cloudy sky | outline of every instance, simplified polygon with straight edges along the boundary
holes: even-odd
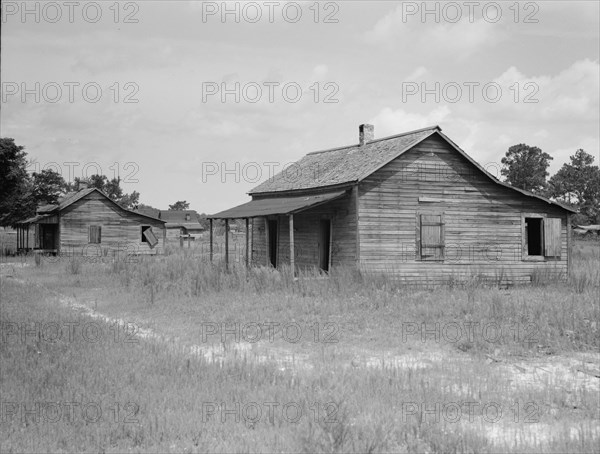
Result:
[[[198,2],[192,1],[84,2],[3,2],[1,41],[2,85],[1,136],[14,138],[37,163],[30,168],[59,168],[66,180],[100,171],[110,177],[119,174],[126,192],[140,191],[140,202],[162,208],[178,200],[186,200],[199,212],[213,213],[247,201],[250,189],[307,152],[357,143],[359,123],[374,123],[376,138],[436,124],[465,151],[495,174],[508,146],[519,143],[535,144],[554,157],[550,170],[552,174],[580,147],[599,158],[599,2],[555,1],[521,2],[441,2],[437,3],[356,1],[324,2]]]

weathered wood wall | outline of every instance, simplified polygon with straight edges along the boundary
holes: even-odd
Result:
[[[162,222],[153,220],[116,207],[104,197],[96,192],[92,192],[91,194],[69,206],[60,213],[60,223],[59,227],[60,247],[62,254],[71,254],[98,255],[98,251],[105,253],[115,253],[115,251],[125,251],[129,254],[154,254],[161,253],[164,249],[164,227]],[[158,244],[152,249],[146,242],[142,242],[141,225],[151,226],[158,240]],[[89,225],[101,225],[101,244],[89,244]]]
[[[166,237],[167,241],[178,242],[179,242],[180,238],[182,234],[182,229],[180,228],[170,228],[166,229]]]
[[[364,180],[359,187],[360,263],[364,269],[395,273],[408,281],[421,281],[438,282],[471,275],[483,275],[493,279],[505,274],[509,281],[528,281],[535,269],[567,275],[567,215],[564,210],[498,185],[484,175],[441,138],[432,136]],[[522,260],[522,213],[534,213],[561,218],[561,258],[534,262]],[[419,261],[415,256],[417,213],[444,213],[446,257],[443,262]]]
[[[321,219],[331,219],[332,238],[331,249],[331,261],[330,266],[355,265],[356,261],[356,225],[354,193],[352,192],[341,198],[294,215],[294,227],[295,263],[298,268],[309,268],[318,266],[319,254],[319,229]],[[256,218],[253,223],[252,261],[254,265],[267,265],[267,250],[264,218]],[[290,264],[289,225],[288,216],[278,216],[279,241],[278,246],[278,264]]]

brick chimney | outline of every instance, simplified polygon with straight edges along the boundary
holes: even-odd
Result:
[[[359,126],[359,146],[362,146],[369,142],[374,140],[374,126],[369,124],[363,124]]]

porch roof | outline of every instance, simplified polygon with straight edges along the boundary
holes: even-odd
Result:
[[[187,230],[196,230],[200,231],[204,230],[204,228],[200,223],[196,222],[168,222],[165,224],[165,228],[169,229],[180,228],[184,228]]]
[[[209,219],[237,219],[272,215],[291,214],[299,212],[336,199],[344,195],[346,191],[339,191],[321,194],[289,197],[273,197],[254,200],[221,212],[208,216]]]
[[[22,225],[35,223],[41,220],[48,218],[52,217],[51,216],[50,214],[39,214],[25,220],[18,222],[20,223],[17,223]]]

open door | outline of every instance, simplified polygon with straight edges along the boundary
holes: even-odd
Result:
[[[52,250],[56,249],[58,241],[57,241],[58,225],[54,224],[40,224],[40,237],[41,241],[40,248],[46,250]]]
[[[278,234],[278,220],[268,220],[268,231],[269,253],[269,261],[273,267],[277,267],[277,256]]]
[[[330,264],[330,250],[331,228],[331,220],[327,219],[321,219],[319,229],[319,266],[321,270],[328,272]]]

